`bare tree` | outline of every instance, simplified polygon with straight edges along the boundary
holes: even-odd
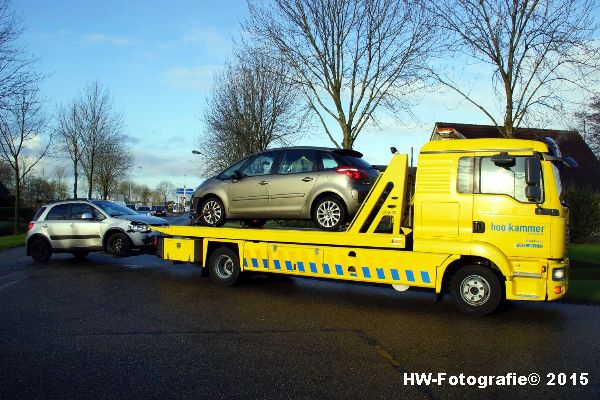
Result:
[[[139,186],[139,193],[140,197],[139,198],[144,205],[148,204],[150,200],[152,194],[152,190],[145,184]]]
[[[67,197],[68,193],[66,182],[66,177],[67,171],[65,165],[56,165],[52,170],[52,183],[54,190],[54,198],[63,199]]]
[[[79,109],[82,133],[82,137],[83,149],[82,147],[80,162],[85,175],[88,188],[88,198],[92,197],[99,159],[104,151],[103,148],[109,137],[116,137],[120,135],[123,123],[122,115],[113,109],[112,102],[108,89],[96,81],[87,86],[83,93],[79,102]]]
[[[119,183],[122,177],[126,176],[128,172],[133,165],[133,155],[130,150],[126,147],[120,136],[111,135],[104,137],[101,147],[102,151],[98,155],[96,161],[96,173],[94,178],[99,190],[102,199],[107,199],[111,193],[117,191]]]
[[[58,114],[57,132],[60,143],[60,149],[70,157],[72,163],[74,180],[73,191],[73,197],[78,198],[79,167],[84,145],[83,128],[79,110],[80,110],[79,100],[73,99],[69,105],[59,107]]]
[[[0,111],[0,155],[10,166],[13,172],[15,200],[14,223],[14,234],[18,233],[19,208],[21,203],[21,190],[23,180],[48,152],[51,142],[51,136],[45,144],[41,140],[47,125],[47,120],[43,112],[43,102],[39,100],[37,87],[32,87],[16,97],[14,104],[10,108]],[[34,147],[38,147],[37,151]]]
[[[255,5],[249,1],[250,18],[246,25],[253,39],[274,49],[292,69],[291,79],[302,88],[309,108],[318,118],[330,140],[338,147],[351,148],[364,127],[375,120],[377,109],[384,108],[398,116],[400,111],[408,111],[412,105],[409,95],[420,86],[427,61],[434,51],[436,32],[432,27],[431,17],[420,0],[275,0]],[[330,122],[337,123],[342,130],[342,141],[337,140],[330,127]]]
[[[167,200],[170,196],[171,198],[175,192],[175,186],[171,183],[167,181],[161,181],[158,185],[156,190],[160,195],[161,197],[164,202],[165,208],[167,205]]]
[[[600,94],[597,94],[592,97],[587,106],[584,110],[577,113],[575,113],[575,118],[579,123],[579,129],[582,133],[584,139],[599,160],[600,158]]]
[[[287,78],[289,71],[285,64],[255,49],[246,48],[237,51],[235,61],[227,66],[223,72],[215,76],[213,88],[204,116],[205,132],[199,139],[199,151],[203,159],[204,173],[215,173],[246,156],[261,151],[274,144],[287,144],[300,130],[302,125],[301,110],[298,103],[298,93],[290,84]]]
[[[35,85],[42,77],[33,69],[37,61],[34,57],[30,56],[24,48],[18,44],[18,39],[23,31],[21,19],[14,14],[10,7],[10,0],[0,0],[0,109],[8,110],[13,108],[14,102],[14,97],[31,91],[31,87]]]
[[[458,93],[480,110],[497,126],[503,136],[513,137],[515,129],[525,121],[548,111],[560,111],[565,105],[568,90],[587,90],[598,71],[599,50],[592,37],[597,27],[591,15],[595,0],[430,0],[431,10],[440,22],[439,29],[445,32],[449,40],[449,49],[457,52],[469,60],[486,64],[491,67],[493,93],[502,105],[503,120],[501,124],[492,106],[485,106],[486,98],[473,96],[463,83],[454,81],[445,73],[432,73],[435,79]]]

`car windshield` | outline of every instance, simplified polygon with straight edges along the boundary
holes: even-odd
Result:
[[[134,211],[129,208],[115,203],[110,201],[104,200],[97,200],[91,202],[112,217],[124,215],[134,215],[136,211]]]
[[[138,213],[139,212],[142,211],[149,211],[150,209],[149,207],[145,206],[141,206],[137,208]]]

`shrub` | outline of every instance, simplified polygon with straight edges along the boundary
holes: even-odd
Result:
[[[564,189],[563,197],[569,205],[570,213],[570,241],[574,243],[585,243],[590,242],[594,233],[600,233],[600,193],[587,188],[576,186],[569,186]]]

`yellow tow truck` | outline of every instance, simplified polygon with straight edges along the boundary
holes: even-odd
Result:
[[[157,242],[158,255],[167,260],[195,263],[203,267],[217,285],[232,286],[248,273],[257,272],[390,285],[401,292],[411,287],[430,288],[440,300],[447,290],[458,309],[468,314],[483,315],[493,312],[503,300],[551,301],[563,297],[567,291],[569,261],[566,257],[566,241],[568,210],[561,200],[560,167],[573,159],[561,157],[558,147],[549,137],[546,142],[514,139],[461,139],[433,140],[424,145],[420,153],[416,173],[410,173],[407,154],[395,154],[384,172],[380,174],[357,214],[344,232],[287,229],[178,226],[152,228],[164,235]]]

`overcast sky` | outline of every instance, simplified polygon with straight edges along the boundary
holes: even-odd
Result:
[[[232,39],[240,35],[240,21],[247,16],[246,0],[195,1],[173,0],[104,0],[100,1],[82,0],[13,0],[12,7],[23,17],[25,29],[22,40],[31,52],[41,57],[40,71],[50,75],[42,84],[42,92],[50,101],[52,111],[60,104],[67,103],[90,82],[97,80],[110,89],[116,108],[124,114],[126,125],[124,133],[131,137],[136,159],[132,177],[137,182],[155,187],[161,180],[167,180],[178,186],[196,186],[205,178],[197,175],[197,161],[191,151],[201,130],[200,120],[211,86],[214,72],[220,69],[231,53]],[[435,92],[428,95],[414,111],[418,121],[401,124],[389,118],[382,128],[363,132],[354,146],[373,164],[386,164],[390,159],[389,146],[395,146],[402,152],[409,152],[412,145],[416,152],[429,137],[435,121],[489,124],[485,116],[452,93]],[[332,146],[324,136],[315,132],[314,136],[307,137],[295,144]],[[481,90],[484,98],[489,86],[488,77],[475,90]],[[54,159],[45,161],[45,167],[64,161]],[[566,128],[564,121],[555,123],[555,128]]]

